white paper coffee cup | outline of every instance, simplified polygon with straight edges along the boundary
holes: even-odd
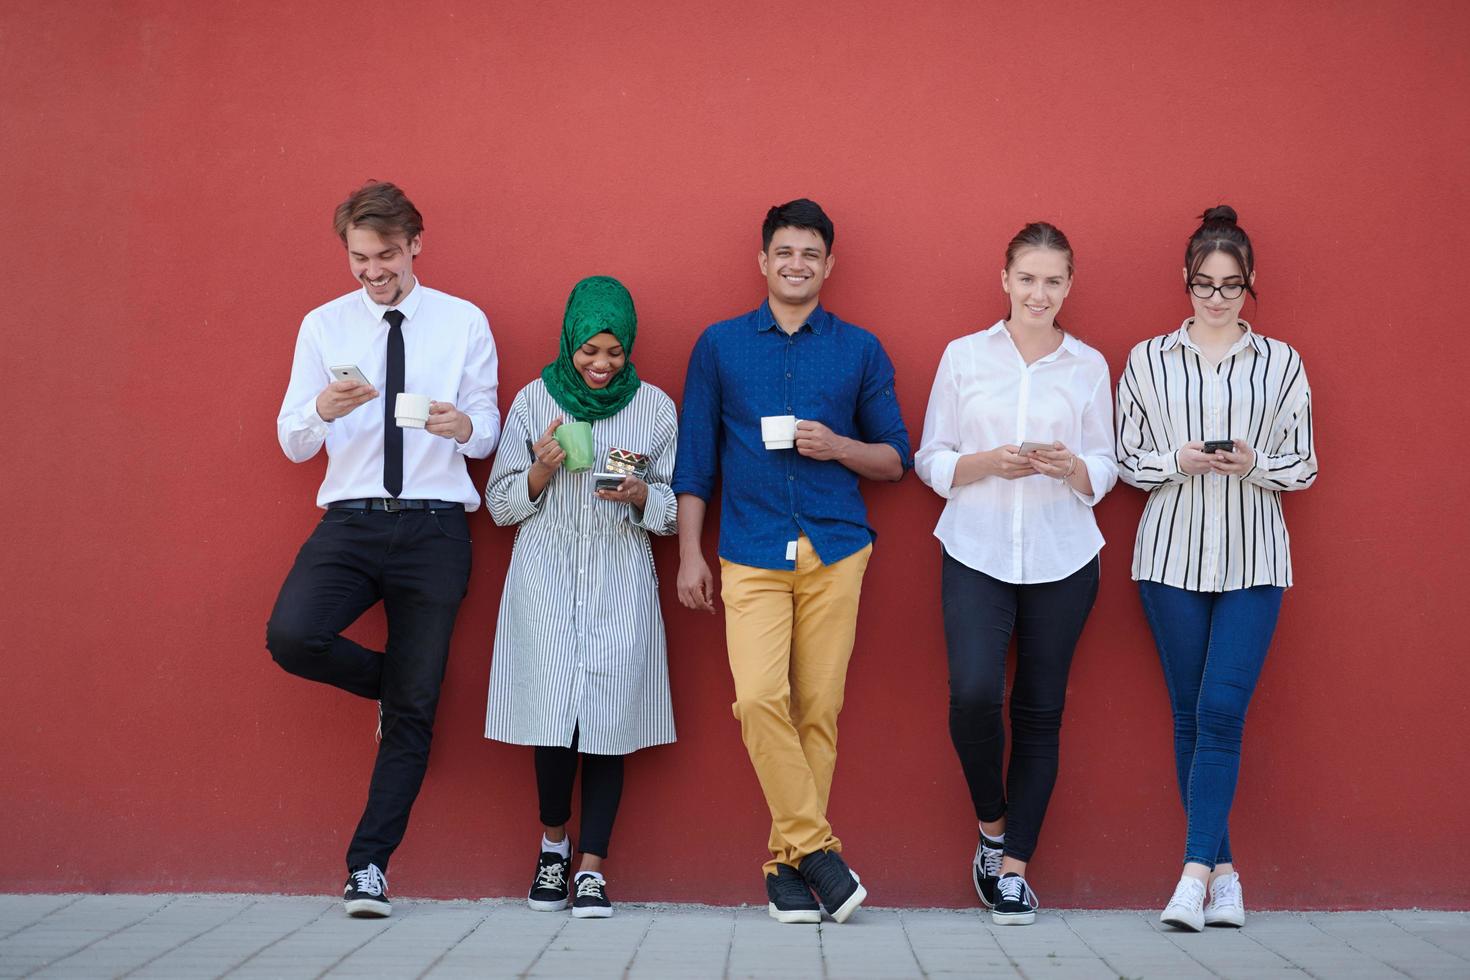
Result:
[[[762,439],[767,450],[789,449],[794,447],[797,419],[794,415],[761,417]]]
[[[429,396],[409,393],[399,393],[396,398],[395,409],[395,414],[398,426],[424,429],[429,414],[430,400]]]

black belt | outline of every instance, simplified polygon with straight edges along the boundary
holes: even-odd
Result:
[[[463,503],[432,499],[363,498],[335,501],[327,505],[327,509],[343,509],[396,512],[404,510],[463,510]]]

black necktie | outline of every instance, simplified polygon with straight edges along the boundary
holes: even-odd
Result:
[[[384,318],[390,325],[387,344],[387,367],[386,390],[383,397],[384,429],[383,486],[390,497],[398,497],[402,489],[403,458],[402,453],[403,431],[396,425],[396,396],[404,391],[405,367],[404,343],[401,327],[405,315],[397,309],[385,311]]]

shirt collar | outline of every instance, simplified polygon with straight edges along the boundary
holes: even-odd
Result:
[[[757,332],[764,332],[771,329],[780,329],[767,298],[755,312]],[[818,335],[822,334],[830,323],[832,315],[826,311],[819,302],[808,317],[805,325]]]
[[[1225,360],[1237,353],[1249,344],[1256,353],[1263,355],[1267,354],[1267,345],[1265,339],[1254,332],[1250,324],[1243,320],[1237,320],[1245,330],[1243,336],[1234,343],[1225,356]],[[1198,349],[1188,337],[1187,328],[1194,321],[1192,317],[1184,320],[1178,329],[1167,336],[1161,349],[1166,352],[1181,344],[1198,353]]]
[[[1063,339],[1058,351],[1063,351],[1074,356],[1079,356],[1082,352],[1082,345],[1080,341],[1067,331],[1063,330]],[[1006,328],[1004,319],[998,321],[990,328],[984,332],[985,335],[994,338],[1002,337],[1013,345],[1015,345]],[[1054,351],[1046,357],[1053,356],[1058,352]]]
[[[372,317],[377,320],[381,320],[386,312],[391,309],[397,309],[404,314],[406,320],[412,320],[422,300],[423,294],[422,283],[415,277],[414,286],[409,292],[397,305],[392,307],[379,304],[370,299],[365,287],[361,290],[360,295],[365,306]]]

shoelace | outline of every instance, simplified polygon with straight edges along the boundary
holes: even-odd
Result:
[[[540,865],[537,873],[535,888],[547,888],[560,891],[565,889],[565,874],[566,864],[559,862]]]
[[[980,849],[981,864],[983,872],[986,877],[999,877],[1003,856],[1003,849],[989,848],[982,843]]]
[[[363,893],[380,896],[386,892],[386,877],[376,865],[371,864],[365,868],[352,873],[351,876],[354,881],[356,890]]]
[[[1209,904],[1216,908],[1227,908],[1243,905],[1238,878],[1233,875],[1217,877],[1211,884],[1209,891]]]
[[[1197,909],[1201,908],[1206,895],[1206,887],[1203,881],[1187,876],[1181,878],[1167,907],[1178,906],[1190,909]]]
[[[1024,878],[1017,876],[1001,878],[998,887],[999,901],[1013,901],[1020,902],[1032,908],[1036,907],[1038,903],[1035,895]]]
[[[588,897],[603,898],[603,881],[589,874],[577,879],[577,898]]]

